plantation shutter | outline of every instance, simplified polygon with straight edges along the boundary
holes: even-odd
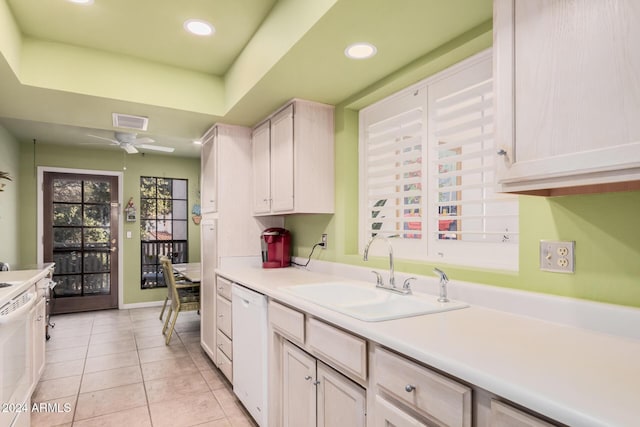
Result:
[[[429,167],[433,198],[429,210],[432,228],[432,236],[436,241],[451,240],[467,242],[504,243],[518,243],[518,200],[516,196],[494,192],[494,171],[496,155],[493,122],[493,89],[492,64],[489,58],[439,81],[429,87]]]
[[[364,149],[365,186],[367,218],[366,231],[367,239],[379,233],[386,236],[393,235],[407,239],[422,239],[424,231],[423,226],[423,161],[423,140],[425,109],[425,87],[400,94],[390,102],[380,112],[366,116],[364,127],[365,138]]]

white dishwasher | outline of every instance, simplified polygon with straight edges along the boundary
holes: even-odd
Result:
[[[268,404],[267,390],[267,299],[265,295],[253,291],[234,283],[232,289],[232,326],[233,336],[232,340],[233,352],[233,390],[260,427],[267,425],[267,408]]]

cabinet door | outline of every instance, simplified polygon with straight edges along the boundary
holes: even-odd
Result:
[[[283,344],[282,355],[282,391],[283,427],[303,427],[307,426],[312,427],[316,427],[316,388],[314,385],[316,370],[316,360],[312,357],[289,342],[285,341]]]
[[[428,426],[378,395],[375,398],[375,427],[425,427]]]
[[[216,282],[215,269],[217,265],[216,242],[217,242],[216,227],[216,220],[212,219],[202,220],[201,229],[201,264],[202,272],[200,289],[201,307],[201,346],[213,361],[215,360],[216,338],[216,319],[215,315],[216,295]]]
[[[203,141],[201,152],[201,199],[202,203],[201,208],[201,213],[213,212],[217,212],[217,174],[218,170],[217,161],[217,129],[213,129],[208,138]]]
[[[366,424],[366,397],[364,389],[345,377],[323,363],[318,361],[317,364],[317,427],[345,426],[356,427],[364,427]]]
[[[293,124],[294,116],[293,105],[289,105],[271,119],[271,191],[272,203],[271,208],[273,212],[285,212],[294,210],[294,143]]]
[[[269,213],[271,209],[270,172],[270,121],[266,121],[254,130],[252,136],[252,159],[253,181],[253,209],[255,214]]]
[[[31,368],[32,380],[32,387],[35,387],[41,376],[44,370],[45,363],[46,319],[46,300],[44,295],[38,295],[39,300],[33,308],[31,312],[32,338],[32,364]]]
[[[491,427],[552,427],[553,425],[534,416],[521,411],[496,400],[491,400]]]
[[[522,191],[627,181],[640,176],[640,98],[640,86],[636,83],[640,71],[640,50],[636,48],[640,35],[640,11],[635,0],[621,0],[613,2],[554,0],[496,0],[494,4],[494,32],[496,99],[496,136],[502,159],[498,161],[498,181],[504,191]]]

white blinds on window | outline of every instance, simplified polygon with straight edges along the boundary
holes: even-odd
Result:
[[[494,161],[496,157],[493,135],[493,94],[491,62],[487,60],[441,80],[429,87],[429,169],[433,192],[433,201],[429,210],[433,227],[432,234],[436,240],[461,240],[469,242],[517,242],[518,230],[518,202],[516,196],[494,193]]]
[[[423,177],[422,160],[424,105],[424,88],[396,99],[387,114],[380,117],[372,117],[365,125],[364,130],[366,137],[364,164],[366,171],[366,203],[368,212],[367,237],[380,233],[387,235],[397,235],[410,239],[421,239],[423,235],[422,182]]]
[[[365,109],[360,112],[360,171],[361,247],[375,234],[398,235],[392,242],[395,253],[403,258],[424,259],[494,268],[515,268],[518,262],[518,200],[516,196],[494,193],[494,163],[497,156],[494,145],[492,64],[490,52],[485,52]]]

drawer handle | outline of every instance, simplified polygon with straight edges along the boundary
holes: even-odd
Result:
[[[501,156],[505,156],[507,155],[507,151],[503,149],[499,149],[497,152],[497,154]]]
[[[219,318],[223,318],[225,316],[223,314],[219,314]]]
[[[409,393],[413,392],[415,390],[415,386],[410,384],[407,384],[405,387],[405,391]]]

